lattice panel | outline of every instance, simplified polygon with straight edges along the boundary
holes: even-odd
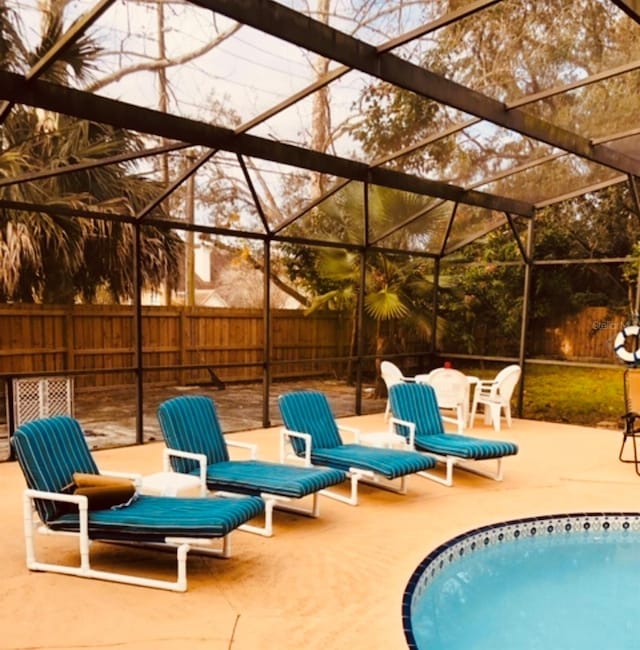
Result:
[[[57,415],[73,415],[73,380],[69,378],[56,378],[31,378],[14,380],[14,420],[16,426],[34,419]]]

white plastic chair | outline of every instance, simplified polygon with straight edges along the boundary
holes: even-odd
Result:
[[[493,380],[480,380],[475,389],[470,421],[474,422],[478,405],[483,405],[484,413],[484,420],[486,424],[493,424],[494,431],[500,431],[501,425],[501,417],[502,411],[509,428],[511,424],[511,412],[510,403],[513,392],[521,376],[521,369],[519,365],[513,364],[502,369]]]
[[[386,385],[387,395],[392,385],[409,381],[414,381],[414,378],[410,377],[405,377],[400,368],[393,363],[388,361],[382,361],[380,366],[381,376]],[[385,409],[385,419],[389,418],[390,410],[390,402],[388,398]]]
[[[443,367],[432,370],[422,381],[431,385],[434,389],[438,406],[441,411],[453,411],[457,425],[458,433],[463,433],[467,423],[470,396],[469,381],[466,375],[458,370]]]

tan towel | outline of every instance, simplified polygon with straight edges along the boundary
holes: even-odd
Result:
[[[106,476],[97,474],[77,473],[73,473],[74,488],[74,494],[83,495],[87,496],[89,510],[100,510],[127,503],[135,494],[136,490],[133,482],[129,479]]]

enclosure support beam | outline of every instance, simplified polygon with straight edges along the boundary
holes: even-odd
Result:
[[[39,80],[28,82],[22,75],[0,70],[0,97],[23,104],[57,112],[77,118],[97,121],[117,127],[232,152],[353,180],[367,181],[399,190],[432,196],[501,211],[508,211],[525,216],[533,216],[533,207],[530,203],[463,188],[450,184],[417,177],[391,169],[373,168],[363,163],[285,143],[243,133],[237,133],[229,129],[144,108]]]
[[[369,235],[370,231],[369,192],[369,185],[366,181],[363,185],[363,235],[364,247],[360,253],[360,271],[357,307],[357,350],[356,383],[355,411],[356,415],[362,415],[362,386],[364,346],[363,347],[364,331],[364,303],[366,287],[366,268],[370,242]]]
[[[143,444],[143,426],[144,386],[142,314],[142,279],[141,256],[141,225],[137,222],[134,226],[134,267],[133,271],[134,285],[134,317],[135,359],[136,403],[136,425],[135,440],[137,444]]]
[[[435,357],[437,350],[436,345],[438,332],[438,328],[437,324],[438,320],[439,290],[439,286],[441,267],[441,258],[437,257],[434,262],[434,288],[432,304],[432,329],[430,349],[430,353],[431,357],[430,362],[432,362]]]
[[[628,178],[629,185],[633,200],[637,218],[640,222],[640,196],[638,190],[636,179],[635,177],[630,175]]]
[[[526,252],[523,252],[523,257],[525,261],[523,297],[519,351],[519,364],[522,370],[522,375],[520,383],[519,381],[517,407],[518,417],[522,417],[523,413],[523,405],[525,378],[526,372],[525,361],[527,357],[527,338],[531,296],[533,265],[533,255],[534,219],[530,219],[527,224],[528,232]]]
[[[266,428],[271,426],[269,406],[272,376],[272,370],[271,357],[272,353],[271,338],[272,329],[271,302],[271,285],[270,281],[271,271],[271,241],[268,239],[263,242],[264,269],[263,276],[263,377],[262,426]]]

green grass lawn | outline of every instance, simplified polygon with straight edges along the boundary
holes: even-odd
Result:
[[[522,418],[591,426],[607,424],[621,428],[620,416],[624,413],[623,367],[616,369],[603,368],[599,369],[549,365],[527,367],[524,383],[523,409]],[[485,379],[494,377],[495,371],[468,367],[463,370],[467,373],[476,375]],[[517,401],[518,386],[515,391],[512,406],[512,413],[517,416]]]

